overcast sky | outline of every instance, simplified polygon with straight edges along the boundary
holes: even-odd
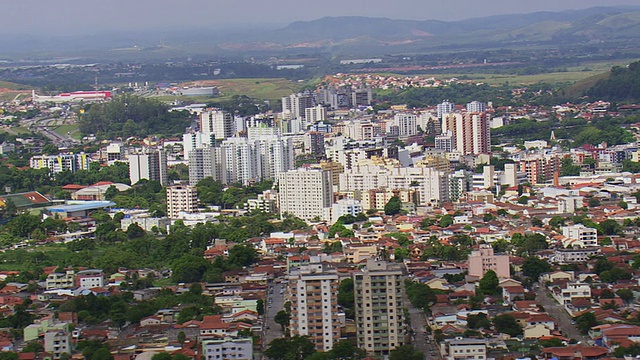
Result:
[[[0,35],[23,33],[44,33],[48,34],[71,33],[94,33],[112,29],[130,30],[137,29],[162,29],[217,27],[226,25],[285,24],[300,20],[312,20],[327,16],[342,16],[353,15],[422,20],[430,19],[445,20],[455,20],[499,14],[522,13],[541,11],[556,11],[587,8],[593,6],[640,5],[640,0],[423,0],[214,0],[9,0],[0,5],[3,15],[0,25]]]

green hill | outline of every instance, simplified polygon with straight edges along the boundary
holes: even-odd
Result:
[[[603,99],[609,101],[621,101],[636,102],[640,101],[640,61],[636,61],[625,67],[621,66],[613,67],[609,73],[597,79],[591,79],[591,81],[595,81],[592,86],[588,87],[581,93],[592,98]]]

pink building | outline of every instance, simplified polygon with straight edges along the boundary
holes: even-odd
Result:
[[[469,270],[469,275],[473,276],[482,277],[488,270],[492,270],[497,274],[498,278],[510,278],[510,267],[509,256],[505,254],[500,255],[495,255],[492,247],[488,244],[481,244],[479,250],[475,250],[468,256]]]

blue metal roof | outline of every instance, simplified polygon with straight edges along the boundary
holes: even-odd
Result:
[[[99,209],[113,206],[117,205],[113,202],[107,201],[87,201],[81,204],[73,204],[52,206],[45,208],[51,212],[71,212],[78,211]]]

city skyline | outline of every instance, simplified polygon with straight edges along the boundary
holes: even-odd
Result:
[[[621,0],[605,3],[594,0],[570,0],[561,2],[546,0],[535,2],[510,2],[503,0],[477,2],[469,0],[443,1],[429,1],[403,0],[399,2],[389,3],[358,0],[345,3],[334,0],[306,4],[304,8],[295,6],[286,0],[275,0],[268,3],[254,0],[245,0],[222,4],[198,0],[180,2],[140,0],[133,3],[117,0],[106,3],[94,3],[90,6],[78,0],[69,0],[62,3],[41,3],[34,6],[33,2],[14,2],[4,5],[5,13],[10,14],[0,25],[0,35],[23,34],[34,34],[61,35],[94,34],[106,31],[182,30],[196,28],[218,28],[222,27],[249,28],[264,26],[283,26],[292,22],[313,20],[328,16],[352,16],[385,17],[396,19],[452,21],[494,15],[583,9],[595,6],[611,6],[638,5],[637,0]]]

